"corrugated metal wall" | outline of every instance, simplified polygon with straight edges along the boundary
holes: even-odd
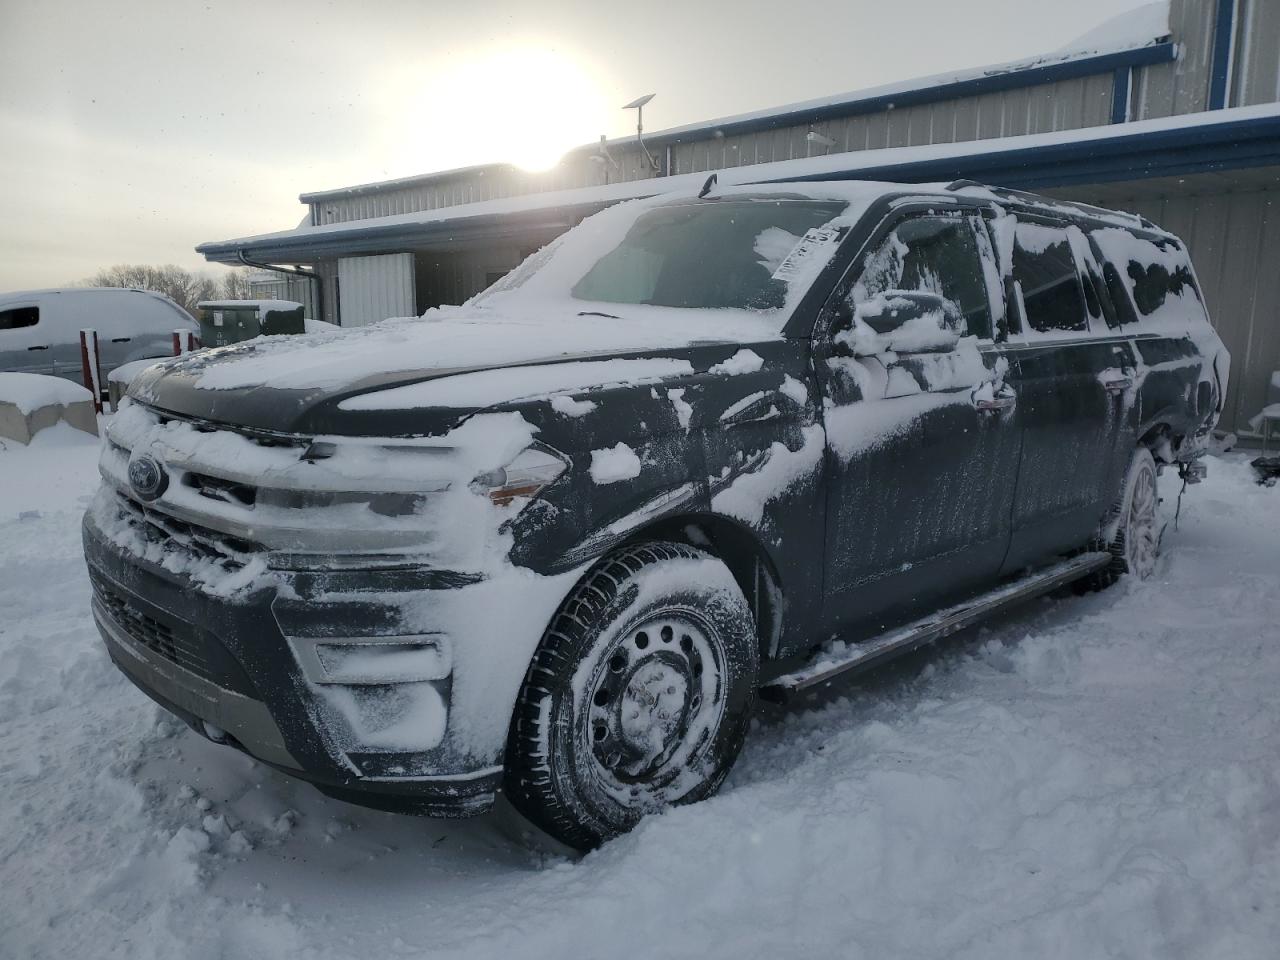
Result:
[[[1232,355],[1232,376],[1221,425],[1225,429],[1247,434],[1247,421],[1263,407],[1271,371],[1280,370],[1280,271],[1274,266],[1280,262],[1280,188],[1251,191],[1174,194],[1162,197],[1138,196],[1121,200],[1111,195],[1095,201],[1101,205],[1138,212],[1184,239],[1190,250],[1214,325]],[[1088,187],[1069,192],[1073,198],[1092,202]]]
[[[1275,0],[1238,0],[1235,67],[1232,89],[1232,105],[1248,105],[1280,101],[1280,3]]]
[[[410,252],[384,255],[343,258],[337,261],[337,275],[339,291],[339,314],[343,326],[361,326],[389,318],[415,315],[414,264],[413,256]]]
[[[1108,74],[841,118],[821,123],[781,127],[770,131],[727,136],[677,144],[672,149],[672,172],[678,174],[807,157],[828,152],[825,148],[812,149],[805,136],[810,129],[836,142],[829,152],[836,153],[938,143],[969,141],[1106,124],[1110,121],[1113,75]]]
[[[316,318],[314,303],[314,283],[304,278],[276,273],[268,278],[250,279],[249,284],[252,299],[276,299],[302,303],[305,317]]]

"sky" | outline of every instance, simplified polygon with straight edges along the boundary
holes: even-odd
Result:
[[[1008,61],[1053,50],[1141,0],[800,0],[619,3],[596,0],[527,0],[509,3],[382,0],[331,2],[188,0],[0,0],[0,291],[63,285],[117,263],[170,263],[219,273],[192,249],[198,243],[295,227],[307,211],[296,199],[303,192],[500,160],[544,167],[567,148],[634,131],[634,113],[619,108],[638,95],[656,93],[644,114],[647,131],[943,72]]]

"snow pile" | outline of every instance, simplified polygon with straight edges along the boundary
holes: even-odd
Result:
[[[559,394],[551,398],[550,405],[554,411],[563,416],[574,418],[584,416],[597,408],[598,403],[588,400],[577,400],[566,394]]]
[[[732,376],[754,373],[760,370],[763,365],[763,359],[751,349],[742,349],[726,360],[711,367],[708,372],[712,374],[720,374]]]
[[[0,372],[0,403],[13,404],[24,416],[44,407],[54,405],[66,405],[93,400],[89,390],[70,380],[59,377],[13,372]]]
[[[648,819],[634,833],[577,862],[531,855],[503,835],[494,819],[451,823],[391,815],[334,802],[230,749],[210,744],[165,715],[111,667],[89,619],[78,523],[96,479],[92,438],[40,435],[30,447],[0,451],[0,847],[0,955],[19,957],[349,958],[353,956],[770,958],[777,957],[1126,957],[1270,959],[1280,938],[1280,715],[1273,706],[1280,679],[1280,520],[1275,491],[1257,487],[1243,457],[1211,458],[1209,479],[1189,491],[1154,580],[1094,595],[1045,600],[796,711],[763,713],[719,797]],[[515,622],[543,615],[504,586],[490,600]]]
[[[591,451],[590,475],[596,484],[603,485],[633,479],[639,476],[642,465],[638,455],[625,443],[619,442],[613,447]]]

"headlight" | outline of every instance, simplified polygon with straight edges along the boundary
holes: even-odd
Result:
[[[523,451],[505,467],[481,474],[472,483],[470,488],[478,493],[487,494],[494,504],[504,506],[518,498],[532,498],[564,472],[568,465],[564,456],[544,444],[536,443]]]

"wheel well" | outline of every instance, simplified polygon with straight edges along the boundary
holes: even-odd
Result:
[[[1139,440],[1139,446],[1147,446],[1158,463],[1174,463],[1176,459],[1174,450],[1180,438],[1175,437],[1170,426],[1164,423],[1158,423],[1151,426]]]
[[[691,515],[665,518],[631,533],[622,543],[626,544],[649,540],[666,540],[684,543],[710,551],[726,564],[751,607],[755,621],[762,659],[774,655],[781,632],[783,617],[783,595],[781,581],[773,564],[762,544],[752,532],[727,518],[711,515]]]

